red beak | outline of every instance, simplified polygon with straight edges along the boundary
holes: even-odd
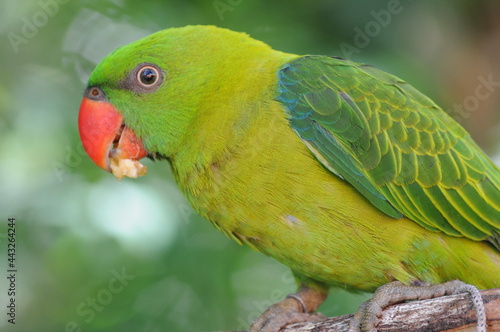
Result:
[[[142,143],[130,129],[124,125],[122,116],[111,103],[106,101],[94,100],[84,97],[80,107],[78,122],[80,137],[85,151],[95,164],[105,170],[111,173],[110,162],[110,157],[118,155],[123,159],[139,160],[147,155],[147,151],[143,147]]]

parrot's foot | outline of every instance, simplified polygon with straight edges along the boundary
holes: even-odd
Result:
[[[390,305],[406,301],[417,300],[421,300],[462,293],[470,293],[476,311],[477,321],[477,332],[486,332],[486,318],[483,300],[477,288],[458,280],[454,280],[445,283],[433,285],[407,286],[398,281],[391,282],[378,288],[371,299],[361,305],[350,322],[349,332],[364,331],[376,331],[376,325],[383,310]]]
[[[289,324],[310,321],[319,321],[327,318],[321,314],[312,314],[324,301],[327,296],[327,292],[302,286],[297,293],[289,295],[283,300],[267,308],[266,311],[253,322],[250,328],[250,332],[277,332],[282,328]]]

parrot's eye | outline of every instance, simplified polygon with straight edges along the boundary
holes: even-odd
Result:
[[[131,71],[123,81],[119,82],[119,84],[122,88],[130,90],[136,93],[150,93],[156,91],[162,84],[165,78],[165,74],[163,70],[155,64],[149,63],[140,63]]]
[[[151,66],[145,66],[139,70],[137,74],[137,79],[140,83],[146,87],[149,87],[153,85],[157,82],[159,78],[159,74],[157,69]]]

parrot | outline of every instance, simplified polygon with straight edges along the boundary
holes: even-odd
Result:
[[[390,297],[393,292],[402,300],[416,289],[431,289],[429,297],[464,292],[481,301],[478,289],[500,287],[500,170],[473,140],[468,132],[432,100],[403,80],[372,66],[337,57],[317,55],[299,55],[278,51],[244,33],[214,26],[193,25],[165,29],[118,48],[103,59],[90,74],[78,114],[78,126],[81,142],[90,159],[98,166],[119,178],[144,176],[148,169],[139,161],[143,158],[168,162],[178,187],[194,210],[230,238],[270,257],[290,268],[297,282],[297,291],[269,308],[251,324],[250,331],[276,331],[290,323],[323,318],[316,311],[327,297],[330,288],[337,287],[355,291],[375,292],[373,299]],[[370,299],[357,313],[351,325],[352,330],[373,330],[377,321],[375,305]],[[477,309],[479,331],[485,331],[484,310]]]

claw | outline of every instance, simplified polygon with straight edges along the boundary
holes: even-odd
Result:
[[[297,293],[288,296],[283,300],[267,308],[266,311],[253,322],[250,328],[250,332],[276,332],[289,324],[310,321],[317,321],[324,320],[326,317],[319,313],[315,314],[312,313],[323,303],[327,296],[326,290],[318,290],[302,286]]]
[[[471,285],[462,282],[458,280],[453,280],[442,284],[418,286],[407,286],[398,281],[391,282],[378,288],[371,299],[361,305],[350,322],[349,332],[365,331],[370,332],[376,331],[376,327],[383,310],[388,306],[406,301],[429,299],[448,295],[464,293],[466,292],[471,294],[477,317],[477,332],[486,332],[486,319],[484,305],[482,298],[477,288]]]

